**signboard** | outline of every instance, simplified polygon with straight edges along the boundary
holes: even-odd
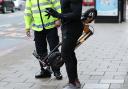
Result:
[[[118,0],[95,0],[96,2],[96,7],[98,14],[98,16],[118,16]]]

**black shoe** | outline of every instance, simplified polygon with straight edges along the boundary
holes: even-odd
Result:
[[[51,73],[47,70],[43,71],[42,70],[39,74],[35,75],[35,78],[50,78],[51,77]]]
[[[54,75],[55,76],[57,80],[61,80],[62,78],[62,74],[59,72],[55,72]]]

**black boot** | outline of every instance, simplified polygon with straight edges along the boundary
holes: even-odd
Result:
[[[61,80],[62,78],[62,74],[59,72],[61,71],[57,72],[54,72],[54,76],[55,76],[57,80]]]
[[[35,78],[50,78],[51,76],[51,72],[47,70],[44,70],[39,73],[40,74],[35,75]]]

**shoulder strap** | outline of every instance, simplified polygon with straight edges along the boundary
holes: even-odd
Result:
[[[43,28],[44,29],[45,29],[43,20],[40,7],[39,2],[39,0],[37,0],[37,4],[39,9],[40,16]]]

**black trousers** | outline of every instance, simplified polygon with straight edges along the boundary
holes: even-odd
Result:
[[[58,32],[57,33],[57,28],[53,28],[51,29],[43,30],[39,32],[37,31],[34,32],[34,37],[35,35],[34,39],[35,43],[35,47],[38,55],[42,58],[46,56],[48,54],[48,50],[47,48],[48,46],[47,44],[48,42],[50,51],[53,50],[56,45],[58,45],[59,41]],[[57,72],[60,71],[60,68],[54,68],[52,67],[53,72]],[[40,64],[42,72],[44,69],[41,63]],[[56,51],[59,51],[57,48]]]
[[[73,82],[78,79],[77,68],[77,59],[74,51],[76,46],[76,43],[78,39],[81,35],[83,30],[83,26],[82,23],[72,23],[74,24],[64,25],[62,27],[62,46],[61,50],[62,54],[62,58],[64,59],[67,73],[69,80],[69,82]]]

